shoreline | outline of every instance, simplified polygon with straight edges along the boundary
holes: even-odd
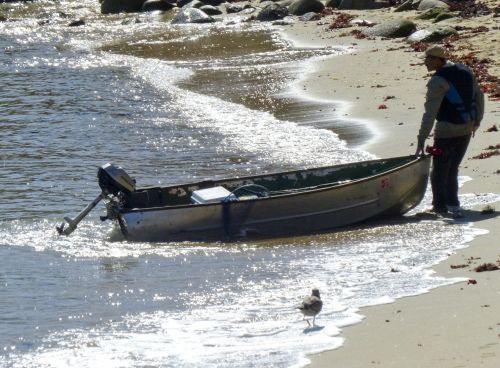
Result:
[[[358,40],[351,36],[323,38],[322,34],[329,31],[315,25],[296,23],[288,29],[282,29],[289,40],[300,47],[301,43],[310,38],[316,38],[315,45],[319,46],[318,39],[322,41],[323,47],[344,47],[350,51],[325,59],[314,61],[315,69],[303,80],[296,82],[301,84],[304,89],[296,91],[307,98],[343,104],[338,114],[338,118],[358,125],[371,132],[372,136],[367,141],[353,147],[380,156],[389,152],[392,156],[414,154],[413,144],[418,132],[419,117],[415,119],[415,111],[419,106],[423,106],[427,74],[423,66],[415,71],[402,68],[399,64],[408,65],[419,62],[417,53],[399,53],[395,59],[393,52],[382,50],[390,47],[400,47],[399,40]],[[397,150],[391,152],[385,147],[389,133],[397,138],[398,145],[390,147]],[[407,136],[408,127],[415,130],[414,136]],[[401,84],[405,79],[414,83]],[[364,77],[372,71],[374,77]],[[387,109],[379,109],[380,105],[386,105]],[[416,89],[415,83],[419,83]],[[347,65],[349,70],[344,69]]]
[[[474,213],[468,220],[477,228],[487,230],[486,234],[477,236],[431,269],[435,275],[448,278],[461,278],[465,280],[451,285],[439,287],[419,295],[401,298],[389,304],[363,307],[359,312],[364,318],[361,322],[343,328],[340,335],[345,343],[339,348],[310,356],[310,367],[331,367],[333,362],[338,366],[347,368],[375,366],[388,367],[494,367],[498,366],[500,338],[500,282],[498,276],[500,272],[474,272],[473,268],[485,263],[500,264],[500,247],[494,245],[500,230],[500,201],[493,204],[497,214],[489,217],[480,214],[481,206],[473,207]],[[430,76],[415,52],[404,52],[400,40],[358,40],[351,37],[337,37],[324,26],[297,21],[294,25],[282,28],[288,39],[300,47],[301,43],[312,39],[314,44],[329,47],[337,46],[339,41],[355,49],[351,52],[315,62],[316,68],[301,84],[305,87],[301,92],[312,98],[327,99],[333,102],[346,102],[343,118],[367,125],[376,135],[357,148],[382,157],[413,154],[423,109],[426,82]],[[500,120],[500,102],[486,98],[485,116],[477,133],[471,143],[461,166],[459,175],[472,177],[460,189],[460,193],[498,193],[500,186],[500,158],[470,159],[485,152],[485,148],[500,143],[500,133],[485,131]],[[377,11],[362,13],[369,17]],[[385,109],[378,108],[382,104],[386,105]]]

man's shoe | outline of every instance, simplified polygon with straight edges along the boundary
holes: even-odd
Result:
[[[447,210],[452,214],[454,218],[461,218],[465,215],[463,213],[464,209],[459,206],[447,206]]]
[[[441,215],[445,215],[448,214],[448,209],[446,208],[439,208],[433,207],[431,210],[431,212]]]

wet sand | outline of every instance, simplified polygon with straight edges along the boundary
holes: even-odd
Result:
[[[279,119],[332,130],[343,140],[356,147],[361,145],[373,136],[371,129],[363,123],[351,121],[341,113],[344,103],[333,103],[330,99],[323,101],[317,96],[312,96],[300,85],[309,72],[309,66],[304,66],[312,58],[325,57],[330,59],[340,52],[334,47],[326,49],[318,43],[318,48],[304,47],[295,48],[285,41],[276,36],[275,30],[252,28],[243,25],[234,29],[230,28],[207,29],[203,35],[203,42],[189,37],[182,33],[182,37],[174,29],[145,40],[141,38],[105,46],[103,50],[132,56],[166,60],[179,67],[188,67],[193,71],[193,75],[179,83],[179,87],[198,93],[213,96],[242,105],[251,109],[269,112]],[[197,29],[183,29],[183,32],[191,32],[196,36]],[[270,55],[280,53],[280,59]]]

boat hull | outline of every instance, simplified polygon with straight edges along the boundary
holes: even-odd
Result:
[[[430,162],[430,158],[427,156],[418,158],[400,167],[375,175],[345,183],[303,191],[298,193],[232,202],[160,207],[141,209],[121,209],[118,214],[118,220],[122,231],[127,239],[135,241],[165,241],[227,239],[252,236],[261,237],[272,237],[319,232],[354,224],[369,220],[402,215],[417,205],[422,199],[427,187]]]

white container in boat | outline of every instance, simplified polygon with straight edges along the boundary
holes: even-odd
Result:
[[[209,203],[213,203],[220,202],[226,199],[226,198],[232,200],[237,200],[237,197],[229,191],[223,187],[219,186],[215,187],[193,191],[191,198],[191,202],[198,204]]]

